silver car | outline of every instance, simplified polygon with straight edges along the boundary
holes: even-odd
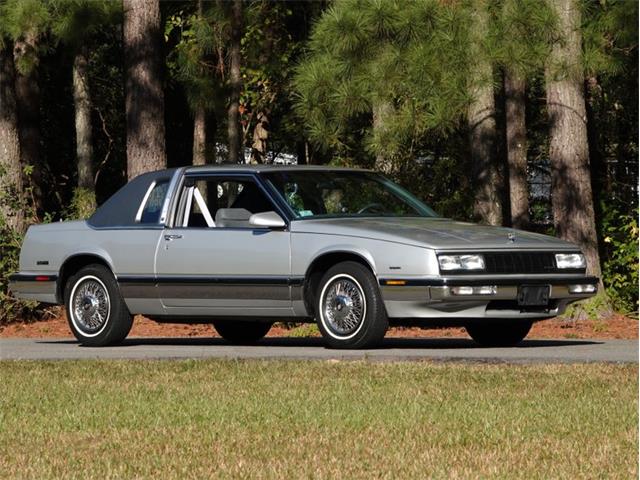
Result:
[[[133,315],[141,314],[160,322],[212,323],[221,336],[235,343],[252,343],[263,337],[275,321],[316,322],[330,348],[367,348],[379,343],[390,325],[463,326],[480,345],[515,345],[527,335],[533,322],[560,315],[570,303],[595,295],[599,279],[586,275],[585,258],[577,246],[552,237],[512,229],[476,225],[442,218],[418,199],[380,174],[361,170],[318,167],[218,166],[170,169],[141,175],[119,190],[87,220],[30,226],[21,249],[20,272],[10,276],[10,288],[16,297],[66,305],[69,326],[79,342],[97,347],[121,342],[131,329]]]

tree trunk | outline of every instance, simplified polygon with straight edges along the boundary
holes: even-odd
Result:
[[[231,91],[228,112],[228,141],[229,161],[233,163],[244,162],[244,156],[242,152],[239,105],[239,101],[242,85],[240,68],[241,56],[242,16],[242,0],[233,0],[231,8],[231,14],[230,65],[229,74]]]
[[[20,160],[20,148],[17,109],[15,90],[15,73],[13,57],[13,46],[7,41],[4,47],[0,49],[0,213],[8,226],[22,233],[26,230],[26,223],[24,213],[24,197],[22,171]]]
[[[42,183],[43,179],[42,164],[40,157],[40,143],[41,139],[39,110],[40,104],[40,91],[38,83],[38,59],[36,51],[37,43],[36,35],[28,33],[14,43],[14,60],[17,66],[26,63],[30,64],[28,71],[22,71],[18,68],[16,72],[15,88],[17,105],[21,160],[22,166],[29,166],[32,170],[31,174],[26,178],[28,187],[30,188],[34,207],[37,215],[43,214],[43,196]]]
[[[471,66],[470,91],[472,101],[468,108],[468,121],[470,149],[475,187],[475,194],[474,215],[484,223],[492,225],[501,225],[503,221],[502,208],[502,180],[496,148],[497,137],[495,115],[495,104],[493,88],[493,73],[490,61],[479,47],[488,35],[488,15],[486,2],[480,0],[475,2],[473,13],[473,23],[472,40],[478,51],[474,53],[475,63]]]
[[[252,163],[257,164],[264,163],[268,163],[267,154],[268,142],[268,130],[269,122],[266,113],[262,112],[258,112],[256,123],[253,132],[252,155]]]
[[[526,140],[525,95],[526,82],[524,78],[510,69],[506,69],[504,75],[505,106],[506,120],[505,124],[507,157],[509,180],[511,223],[515,228],[526,229],[529,223],[529,200],[527,176],[527,144]]]
[[[556,13],[563,39],[554,44],[546,70],[546,83],[547,103],[550,125],[550,147],[549,152],[552,170],[552,207],[556,232],[563,239],[575,243],[581,247],[587,260],[587,273],[597,276],[601,275],[590,173],[584,90],[584,75],[580,64],[582,39],[580,30],[581,14],[576,0],[553,0],[548,3]]]
[[[82,46],[75,55],[73,67],[73,85],[75,116],[76,144],[78,188],[84,190],[82,194],[87,203],[86,208],[90,210],[95,207],[95,175],[93,161],[93,145],[91,115],[92,106],[89,86],[87,48]]]
[[[596,76],[590,76],[585,79],[585,91],[586,97],[585,101],[587,120],[587,134],[589,149],[589,156],[591,168],[591,177],[593,198],[596,215],[598,218],[600,207],[600,200],[609,198],[612,193],[613,188],[611,176],[600,150],[601,140],[600,141],[601,127],[596,122],[596,114],[602,101],[603,95],[602,86],[600,85]]]
[[[161,41],[159,0],[124,0],[124,45],[126,76],[125,88],[126,96],[127,140],[127,160],[128,178],[131,179],[145,172],[166,168],[164,109],[164,96],[161,77],[162,60],[161,55]]]
[[[193,145],[193,157],[192,161],[193,165],[205,165],[206,163],[207,127],[206,122],[206,113],[205,108],[201,106],[195,109],[194,116]]]
[[[211,144],[214,137],[213,126],[215,122],[205,107],[201,102],[195,109],[193,117],[193,165],[205,165],[208,163],[213,163],[213,153],[215,146]],[[197,4],[198,10],[198,18],[202,19],[204,8],[202,0],[198,0]],[[205,75],[205,71],[200,71],[199,75]]]
[[[374,102],[372,112],[373,120],[372,124],[374,135],[375,136],[383,135],[387,124],[387,120],[393,112],[393,105],[389,102],[382,100]],[[378,171],[387,174],[391,174],[393,169],[393,161],[384,152],[378,151],[376,154],[375,164],[374,168]]]

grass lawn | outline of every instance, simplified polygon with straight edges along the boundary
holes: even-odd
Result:
[[[471,364],[257,361],[211,361],[150,361],[0,362],[0,475],[4,478],[60,478],[97,479],[120,478],[393,478],[638,478],[638,367],[634,365],[588,365],[516,366]]]

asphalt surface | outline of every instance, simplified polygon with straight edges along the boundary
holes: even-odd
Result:
[[[508,348],[480,348],[469,339],[397,338],[386,338],[380,348],[365,350],[333,350],[325,348],[321,338],[268,338],[253,346],[233,346],[220,339],[212,338],[129,338],[120,346],[96,348],[80,346],[76,341],[65,339],[0,339],[0,360],[135,359],[176,359],[199,358],[248,359],[333,360],[401,361],[458,361],[500,363],[574,363],[593,362],[638,363],[638,340],[526,340],[516,347]]]

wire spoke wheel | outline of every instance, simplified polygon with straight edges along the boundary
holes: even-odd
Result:
[[[323,314],[328,327],[336,334],[340,336],[349,336],[359,329],[363,321],[365,315],[366,303],[365,297],[361,287],[355,280],[347,276],[339,276],[330,282],[325,288],[322,302]]]
[[[328,347],[345,349],[368,348],[375,347],[382,339],[388,327],[388,321],[385,309],[375,277],[372,271],[366,266],[354,261],[344,261],[334,265],[325,272],[318,285],[316,294],[314,298],[316,321],[319,329]]]
[[[90,264],[81,268],[66,279],[64,293],[65,304],[68,323],[72,332],[82,345],[98,347],[119,344],[126,338],[132,326],[133,318],[126,305],[120,293],[115,277],[109,268],[100,264]]]
[[[98,279],[94,277],[87,277],[76,284],[72,296],[71,303],[72,314],[74,322],[81,331],[86,334],[95,334],[103,329],[109,317],[111,305],[108,292],[104,284]]]

